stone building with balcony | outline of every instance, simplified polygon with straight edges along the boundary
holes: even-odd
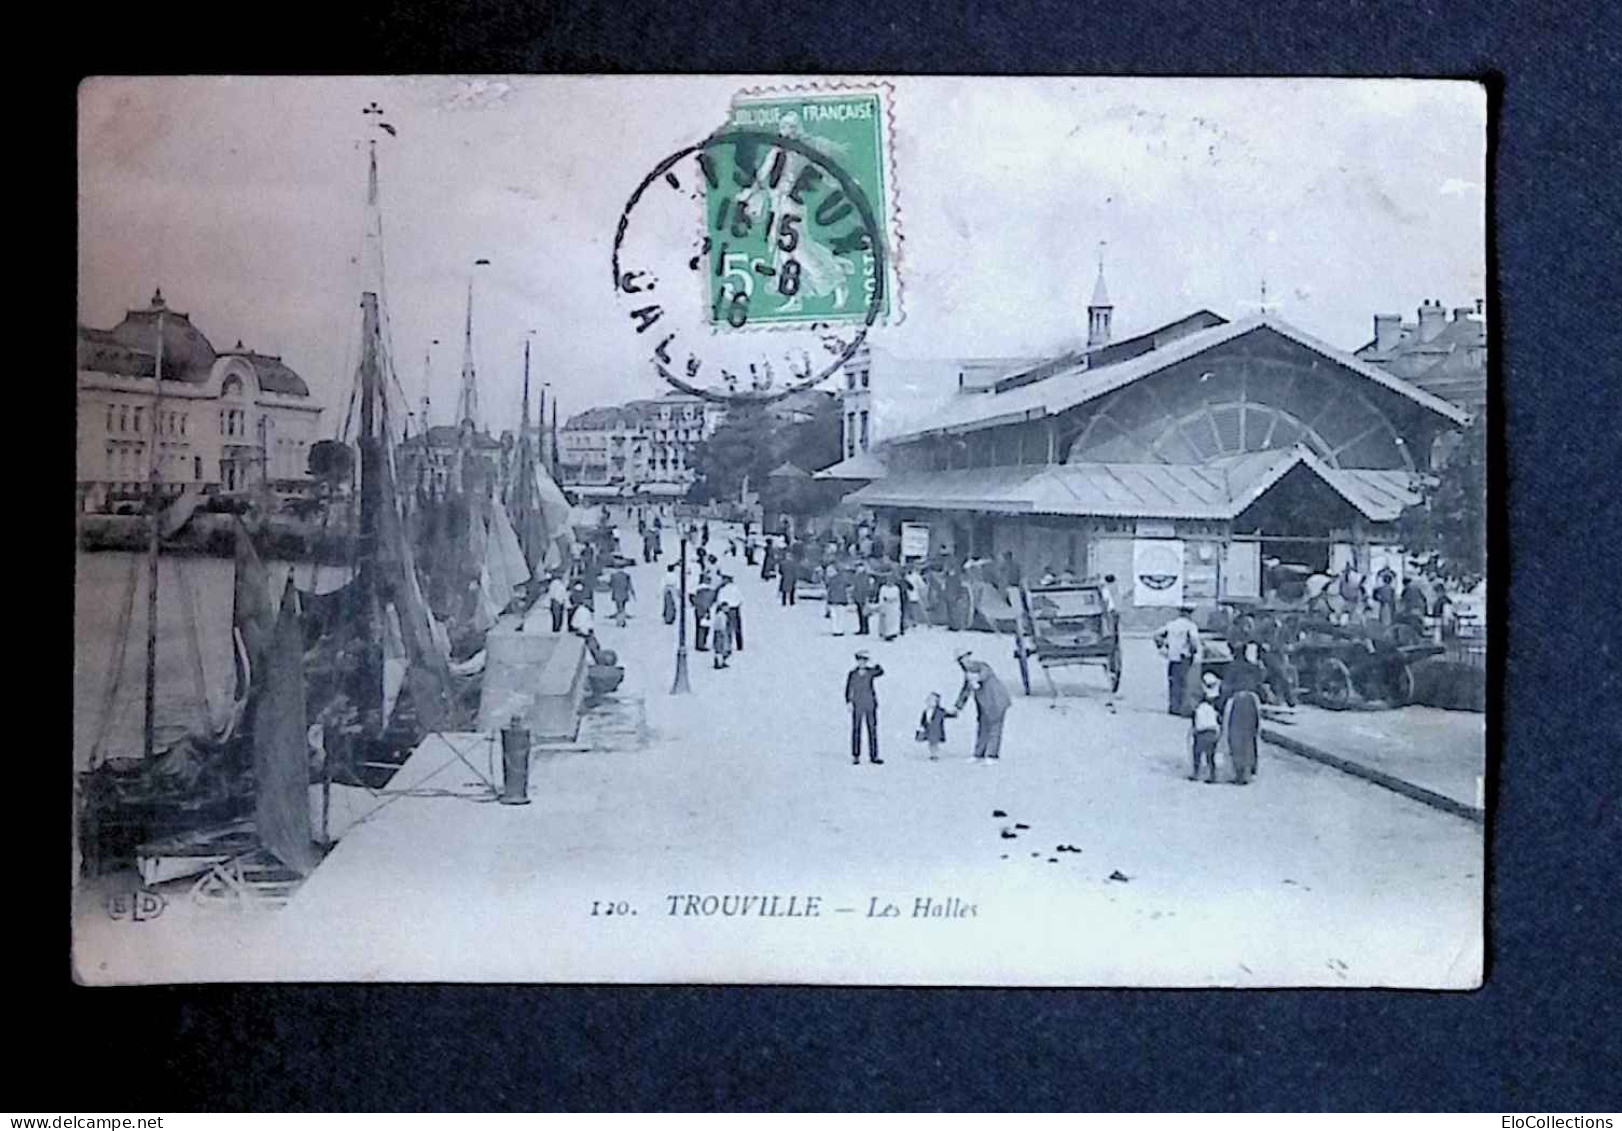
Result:
[[[694,467],[696,448],[711,436],[725,418],[725,407],[694,396],[673,391],[661,397],[589,409],[569,418],[558,433],[558,457],[563,487],[585,498],[625,497],[670,498],[683,496],[696,478]]]

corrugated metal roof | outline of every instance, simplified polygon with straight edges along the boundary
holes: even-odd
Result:
[[[874,480],[884,478],[888,473],[888,469],[880,457],[871,451],[864,451],[830,466],[816,473],[813,477],[820,480]]]
[[[846,502],[858,505],[1100,517],[1225,520],[1238,516],[1297,465],[1305,464],[1371,521],[1393,521],[1404,507],[1418,501],[1406,471],[1333,469],[1303,447],[1284,451],[1259,452],[1202,465],[1081,463],[1060,465],[1034,465],[893,474],[846,496]]]
[[[891,442],[921,437],[933,433],[970,431],[1057,414],[1098,398],[1177,363],[1262,328],[1268,328],[1359,375],[1405,397],[1462,426],[1469,416],[1461,409],[1373,365],[1318,340],[1271,315],[1259,314],[1192,333],[1144,354],[1110,365],[1092,368],[1077,366],[1062,370],[1047,379],[998,394],[956,398],[933,417],[906,433],[893,436]]]

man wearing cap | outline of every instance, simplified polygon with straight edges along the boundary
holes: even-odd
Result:
[[[1160,629],[1154,636],[1155,645],[1167,662],[1168,714],[1186,716],[1190,713],[1188,681],[1189,675],[1200,652],[1200,633],[1192,618],[1193,606],[1184,604],[1180,609],[1179,614]]]
[[[848,673],[845,688],[845,700],[851,713],[851,746],[852,764],[859,764],[861,760],[861,735],[864,725],[867,732],[869,761],[874,764],[883,764],[879,754],[876,719],[877,707],[875,679],[884,674],[882,666],[870,664],[870,654],[864,650],[855,652],[856,666]]]
[[[721,584],[715,599],[715,605],[726,609],[727,623],[732,634],[734,651],[742,651],[744,646],[741,604],[742,600],[741,591],[730,574],[722,573],[720,577]]]
[[[990,665],[974,658],[970,650],[958,651],[956,659],[965,676],[964,682],[954,707],[960,711],[972,694],[976,704],[977,727],[974,756],[978,760],[999,760],[1004,717],[1012,701],[1007,689]]]

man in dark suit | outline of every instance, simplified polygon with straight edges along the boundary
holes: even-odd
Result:
[[[797,584],[799,573],[799,563],[794,557],[785,555],[778,564],[780,604],[786,607],[795,604]]]
[[[1006,687],[989,664],[973,658],[971,651],[964,650],[957,653],[957,661],[965,676],[964,682],[954,708],[960,711],[972,694],[976,704],[977,729],[974,756],[978,760],[999,760],[1004,717],[1012,702]]]
[[[872,605],[876,598],[876,583],[865,562],[857,571],[851,582],[850,589],[851,599],[856,608],[857,620],[857,635],[869,635],[869,613]]]
[[[861,732],[866,727],[870,763],[882,764],[879,752],[876,724],[877,710],[875,679],[884,674],[882,666],[871,665],[869,652],[859,650],[855,653],[856,665],[848,674],[845,689],[845,699],[851,714],[851,744],[852,764],[861,764]]]

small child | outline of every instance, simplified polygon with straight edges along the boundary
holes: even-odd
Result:
[[[1193,765],[1189,780],[1198,780],[1203,758],[1208,768],[1207,783],[1214,783],[1216,779],[1216,756],[1220,727],[1220,719],[1216,704],[1221,684],[1220,679],[1213,671],[1202,674],[1203,697],[1195,706],[1192,719],[1192,751]]]
[[[927,743],[929,751],[929,761],[939,761],[938,751],[945,741],[945,719],[957,716],[958,711],[943,707],[940,693],[931,692],[928,696],[919,723],[919,736]]]

